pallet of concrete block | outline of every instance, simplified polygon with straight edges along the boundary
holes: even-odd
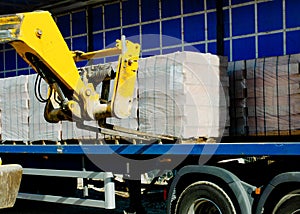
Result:
[[[247,90],[246,67],[246,61],[242,61],[230,62],[228,64],[228,72],[230,84],[229,88],[230,100],[230,135],[239,136],[244,136],[248,134],[247,119]]]
[[[13,77],[2,79],[0,79],[0,105],[2,132],[2,142],[8,141],[12,142],[16,142],[16,141],[25,143],[29,141],[29,126],[28,122],[29,114],[29,107],[28,84],[28,76],[20,76],[18,77]]]
[[[246,106],[247,114],[243,117],[247,127],[249,135],[288,135],[299,134],[300,126],[297,120],[300,114],[300,110],[298,106],[300,87],[299,88],[300,80],[299,66],[300,60],[300,54],[292,55],[255,59],[243,61],[245,65]],[[232,120],[237,120],[238,118],[231,117]],[[232,80],[230,84],[236,84]],[[233,101],[238,102],[238,98]],[[235,109],[234,111],[239,111],[239,109]]]
[[[179,52],[171,54],[162,55],[145,58],[140,60],[138,78],[138,92],[139,130],[156,134],[176,136],[181,138],[204,137],[219,137],[223,136],[225,128],[229,126],[228,78],[227,73],[227,59],[216,55],[191,52]]]
[[[300,98],[299,94],[300,90],[299,86],[300,80],[299,68],[300,58],[300,54],[291,55],[275,57],[271,57],[254,60],[247,60],[247,79],[248,91],[249,135],[284,135],[299,134],[300,126],[298,120],[300,113],[298,105]]]
[[[182,138],[205,137],[222,137],[224,133],[228,135],[229,119],[229,91],[228,93],[229,82],[227,74],[227,59],[209,54],[204,54],[193,52],[181,52],[139,59],[139,68],[133,101],[133,106],[131,116],[126,119],[108,118],[106,122],[116,125],[127,128],[149,133],[176,136]],[[83,71],[88,71],[97,72],[98,65],[84,67]],[[112,68],[116,70],[116,63],[111,63]],[[101,93],[101,84],[97,87],[97,91]],[[109,91],[112,92],[112,86]]]
[[[4,79],[0,79],[0,110],[1,114],[2,136],[2,141],[16,141],[31,142],[44,140],[47,141],[60,141],[60,124],[51,124],[46,122],[43,115],[45,103],[39,103],[35,96],[35,80],[37,75],[29,75],[27,76],[18,76]],[[42,81],[40,87],[41,94],[45,97],[47,96],[47,84]]]
[[[228,106],[228,91],[229,83],[227,75],[227,60],[221,57],[209,54],[205,54],[190,52],[183,52],[146,58],[140,60],[140,64],[137,83],[133,102],[132,115],[127,119],[121,119],[111,118],[107,119],[108,123],[121,126],[127,128],[151,133],[176,136],[182,138],[205,137],[221,137],[224,133],[229,125]],[[43,116],[44,104],[39,103],[34,94],[34,90],[40,90],[41,95],[47,99],[47,86],[43,81],[38,85],[38,89],[34,86],[36,75],[11,78],[12,80],[5,79],[1,85],[1,92],[0,103],[2,115],[2,137],[6,140],[19,140],[32,141],[45,140],[54,141],[76,139],[98,139],[104,137],[97,133],[77,128],[73,122],[66,122],[55,124],[50,124],[45,121]],[[91,121],[89,125],[97,126],[96,121]],[[86,67],[86,69],[95,70],[95,67]],[[100,94],[101,86],[97,90]],[[4,103],[9,103],[9,105],[4,105]]]

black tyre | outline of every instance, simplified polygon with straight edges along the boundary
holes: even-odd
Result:
[[[278,202],[273,211],[272,214],[300,214],[300,194],[298,193],[291,193],[286,195]]]
[[[232,201],[226,192],[220,187],[214,183],[206,181],[200,181],[192,184],[187,187],[180,195],[176,204],[175,210],[175,214],[235,214],[236,212],[234,205]]]

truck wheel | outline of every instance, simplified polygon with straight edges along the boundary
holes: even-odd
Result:
[[[175,210],[175,214],[184,214],[182,213],[191,214],[235,214],[236,212],[235,208],[233,203],[229,197],[223,189],[214,183],[206,181],[200,181],[192,184],[187,187],[180,195],[176,204]]]
[[[279,202],[278,202],[273,211],[272,214],[288,214],[286,213],[293,214],[300,213],[300,194],[296,194],[293,193],[285,195]]]

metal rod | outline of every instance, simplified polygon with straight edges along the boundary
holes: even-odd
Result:
[[[115,48],[111,48],[95,51],[89,52],[83,53],[85,52],[72,52],[74,61],[77,62],[87,60],[94,58],[102,58],[107,56],[111,56],[118,55],[122,53],[122,50],[120,48],[114,47]]]
[[[85,199],[69,197],[56,196],[50,195],[31,194],[29,193],[19,193],[17,197],[18,199],[22,199],[38,201],[50,202],[55,203],[66,204],[84,206],[91,207],[106,208],[105,206],[105,202],[100,200]],[[108,208],[111,209],[113,208]]]
[[[217,24],[217,55],[224,55],[224,27],[223,10],[223,0],[216,0],[216,6]]]

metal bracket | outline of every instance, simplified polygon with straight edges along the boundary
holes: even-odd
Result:
[[[19,193],[17,198],[22,199],[40,201],[67,204],[83,206],[94,207],[109,209],[115,209],[115,185],[113,179],[113,174],[110,172],[104,172],[82,171],[62,170],[44,169],[28,168],[24,168],[23,174],[26,175],[50,176],[60,177],[81,178],[89,178],[100,179],[104,180],[104,190],[105,200],[81,199],[83,198],[66,197],[49,195],[45,195],[24,193]]]

